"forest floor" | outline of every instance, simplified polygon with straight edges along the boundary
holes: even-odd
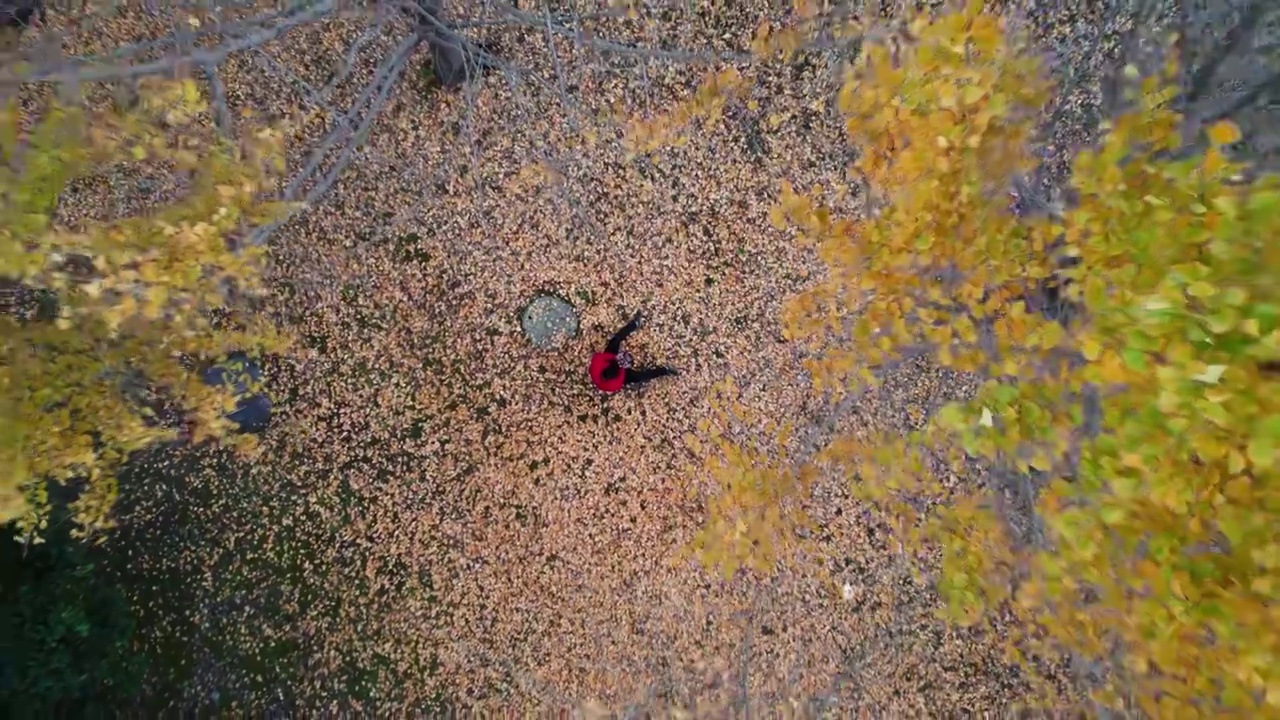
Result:
[[[839,410],[811,388],[801,364],[806,350],[782,339],[781,306],[821,272],[819,260],[768,221],[781,182],[821,187],[840,212],[858,213],[858,198],[840,192],[849,155],[831,100],[838,78],[834,59],[817,54],[787,65],[745,68],[751,92],[728,103],[722,120],[691,129],[687,146],[660,151],[659,162],[627,158],[617,113],[659,113],[687,98],[708,68],[585,51],[533,28],[493,35],[509,68],[455,93],[429,88],[428,52],[421,48],[356,158],[329,196],[280,231],[273,241],[275,310],[301,342],[274,382],[286,397],[258,465],[235,472],[212,460],[185,477],[181,490],[145,488],[127,506],[125,536],[145,538],[150,518],[182,516],[195,529],[132,564],[153,586],[143,613],[174,613],[156,578],[185,577],[183,620],[163,621],[174,661],[191,666],[187,701],[229,696],[256,703],[276,701],[280,687],[308,703],[336,702],[356,684],[371,701],[415,705],[444,697],[459,704],[590,703],[609,708],[682,706],[718,716],[730,702],[769,707],[817,702],[877,716],[991,712],[1026,700],[1025,678],[1004,662],[998,623],[961,631],[936,619],[939,601],[927,582],[915,579],[884,522],[849,497],[845,478],[823,478],[807,508],[822,530],[804,557],[787,558],[772,576],[742,572],[727,582],[681,554],[702,524],[708,488],[683,437],[715,419],[708,399],[718,381],[732,376],[744,404],[770,415],[859,433],[920,427],[934,408],[965,393],[968,382],[915,362],[892,373],[883,389]],[[329,125],[314,96],[362,25],[344,20],[293,32],[261,51],[234,56],[222,72],[233,107],[281,117],[316,108],[289,138],[294,168]],[[740,3],[713,17],[683,10],[643,22],[612,21],[598,33],[619,41],[723,51],[746,47],[766,4]],[[589,355],[639,307],[651,320],[629,343],[638,361],[673,364],[683,375],[609,398],[593,392],[585,372]],[[582,333],[558,351],[535,351],[520,333],[518,314],[528,299],[546,290],[570,299],[582,315]],[[139,10],[67,40],[72,51],[169,29]],[[410,30],[394,18],[327,102],[344,108],[379,58]],[[133,181],[123,176],[106,184],[128,206]],[[178,627],[200,628],[182,641]]]

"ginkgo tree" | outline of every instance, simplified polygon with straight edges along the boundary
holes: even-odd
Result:
[[[254,130],[236,144],[198,126],[206,102],[192,81],[146,83],[138,107],[128,112],[86,110],[82,104],[54,104],[24,133],[17,103],[12,101],[0,116],[0,149],[7,163],[0,170],[0,273],[27,295],[36,291],[53,303],[43,317],[12,308],[0,318],[0,520],[17,520],[24,537],[38,538],[48,519],[49,483],[77,484],[72,509],[82,534],[108,527],[116,490],[115,473],[133,451],[175,435],[179,430],[156,415],[165,406],[191,419],[193,440],[225,434],[234,397],[205,385],[179,361],[184,357],[211,358],[239,349],[280,350],[286,341],[260,314],[245,312],[236,298],[251,298],[260,291],[266,250],[235,241],[246,226],[270,220],[280,208],[260,200],[282,165],[277,132]],[[70,182],[122,163],[152,163],[186,179],[184,192],[174,203],[139,214],[73,228],[55,222],[57,203]]]
[[[1230,158],[1240,129],[1223,119],[1192,139],[1178,107],[1180,68],[1174,60],[1148,78],[1129,67],[1132,103],[1106,126],[1101,143],[1074,158],[1071,205],[1053,214],[1025,217],[1009,207],[1010,182],[1035,166],[1030,144],[1039,110],[1052,92],[1040,61],[977,1],[961,12],[917,18],[890,42],[868,42],[839,93],[839,106],[873,200],[865,217],[837,217],[816,198],[785,185],[773,221],[813,244],[829,271],[823,281],[790,302],[785,320],[790,337],[810,342],[821,355],[809,365],[817,386],[839,392],[867,388],[902,358],[924,355],[950,369],[975,373],[984,381],[972,399],[944,407],[921,432],[832,440],[812,467],[778,470],[767,454],[730,447],[712,455],[707,469],[723,486],[698,547],[713,564],[766,566],[805,517],[780,511],[781,497],[802,492],[819,466],[844,468],[855,494],[890,517],[905,545],[941,549],[938,586],[953,619],[968,624],[996,610],[1017,612],[1025,633],[1009,643],[1020,660],[1069,654],[1105,663],[1107,680],[1092,689],[1099,701],[1114,705],[1123,693],[1153,717],[1237,714],[1280,717],[1280,365],[1280,181]],[[1030,543],[1014,537],[994,493],[984,483],[954,485],[940,475],[971,475],[974,463],[1036,478],[1040,537]],[[1028,300],[1051,286],[1075,311],[1067,314],[1037,313]],[[852,335],[843,331],[846,317],[857,318]]]

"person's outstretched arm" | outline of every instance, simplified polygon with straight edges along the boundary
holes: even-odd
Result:
[[[640,385],[661,377],[678,375],[677,371],[664,366],[649,368],[643,368],[628,370],[625,377],[624,384],[629,386]]]
[[[636,331],[642,325],[642,318],[638,311],[629,322],[615,333],[606,346],[606,352],[617,355],[621,349],[621,345],[629,335]]]

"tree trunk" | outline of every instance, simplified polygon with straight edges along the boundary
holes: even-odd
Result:
[[[435,77],[442,87],[455,88],[478,76],[484,64],[476,47],[470,42],[448,28],[448,17],[444,7],[444,0],[418,0],[415,8],[406,11],[416,15],[415,20],[417,33],[427,42],[431,53]]]

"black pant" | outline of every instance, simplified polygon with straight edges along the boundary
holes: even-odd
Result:
[[[663,366],[649,368],[634,368],[626,369],[624,373],[624,385],[639,385],[660,377],[671,374],[670,369]],[[616,332],[606,345],[606,352],[616,355],[621,351],[621,344],[639,327],[637,319],[633,319],[623,327]]]

